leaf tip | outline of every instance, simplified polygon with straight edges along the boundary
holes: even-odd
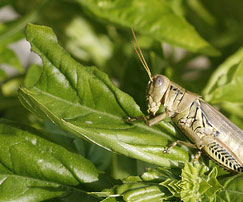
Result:
[[[34,39],[39,40],[42,38],[44,37],[42,36],[48,37],[49,40],[52,40],[57,42],[57,40],[56,36],[53,31],[52,28],[46,26],[33,24],[32,23],[28,23],[25,28],[25,33],[26,39],[30,42],[32,42]]]

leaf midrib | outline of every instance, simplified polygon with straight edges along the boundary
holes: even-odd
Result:
[[[90,108],[84,105],[79,104],[81,103],[76,104],[59,97],[55,96],[40,89],[36,87],[33,87],[31,88],[39,92],[41,92],[40,93],[53,98],[54,99],[59,100],[70,105],[72,105],[76,107],[80,107],[88,110],[94,113],[98,113],[102,115],[104,115],[110,117],[111,119],[122,120],[125,122],[124,119],[118,116],[113,115],[106,112],[99,111],[92,108]],[[165,133],[163,133],[158,129],[154,129],[153,127],[149,127],[141,123],[134,123],[132,124],[140,128],[144,129],[153,133],[165,136],[170,140],[172,140],[171,136]],[[31,96],[33,100],[38,103],[44,107],[50,112],[49,108],[42,104],[34,98],[35,97],[29,94],[29,96]],[[59,119],[65,120],[64,119],[59,117],[55,114],[56,115],[52,114]],[[33,93],[28,88],[28,93],[29,92]],[[27,89],[27,88],[23,88],[26,89]]]

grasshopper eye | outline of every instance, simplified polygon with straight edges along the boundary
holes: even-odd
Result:
[[[155,79],[154,84],[155,85],[153,86],[158,87],[162,86],[164,82],[163,77],[159,76]]]

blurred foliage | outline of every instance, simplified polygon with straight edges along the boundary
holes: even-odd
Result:
[[[107,78],[102,80],[107,87],[114,90],[121,99],[130,100],[128,95],[120,94],[115,86],[131,96],[137,104],[132,102],[129,104],[122,102],[125,109],[136,107],[133,111],[129,109],[129,113],[146,113],[145,95],[148,78],[132,46],[133,39],[130,28],[134,28],[137,38],[147,62],[153,74],[163,74],[186,89],[202,95],[206,101],[216,106],[243,130],[243,95],[241,91],[243,83],[243,53],[242,49],[243,35],[243,0],[203,0],[134,0],[130,1],[118,0],[111,1],[107,0],[96,1],[92,0],[2,0],[0,4],[0,9],[12,8],[17,17],[8,21],[0,21],[0,105],[1,131],[0,178],[7,183],[0,184],[0,200],[29,200],[78,201],[151,201],[151,197],[156,201],[190,201],[189,198],[205,201],[242,201],[242,175],[232,176],[204,157],[199,166],[181,163],[187,161],[195,151],[182,147],[176,147],[173,154],[166,157],[162,155],[162,148],[174,139],[185,139],[170,123],[165,122],[156,127],[152,132],[138,124],[136,133],[127,135],[121,134],[120,138],[94,139],[88,142],[79,137],[88,135],[82,132],[78,135],[67,129],[61,116],[54,120],[48,115],[38,117],[39,113],[43,113],[36,103],[34,111],[38,114],[30,113],[19,101],[17,91],[20,86],[28,88],[37,84],[43,70],[42,65],[33,64],[31,59],[25,65],[12,46],[24,38],[26,23],[33,23],[51,27],[54,31],[59,43],[76,61],[72,63],[67,62],[70,68],[75,66],[78,62],[85,66],[96,66],[100,70],[94,70],[100,79],[104,77],[100,71],[107,73],[112,83]],[[93,180],[81,181],[77,174],[82,174],[82,169],[76,165],[76,161],[84,161],[83,166],[95,167],[101,171],[92,170]],[[48,41],[39,43],[39,55],[51,57],[51,51],[57,51],[55,44],[47,53]],[[43,162],[42,175],[29,159]],[[53,147],[65,153],[62,160],[53,154]],[[118,124],[113,119],[107,119],[106,134],[110,125]],[[22,157],[25,163],[21,165],[18,159],[21,153],[27,153]],[[169,167],[167,171],[162,168],[150,169],[156,167],[155,164]],[[66,174],[59,176],[59,172],[62,167],[66,168]],[[131,147],[124,149],[118,147],[124,142]],[[61,62],[60,57],[52,57],[52,62]],[[46,146],[35,144],[36,139],[40,142],[46,141]],[[176,162],[172,167],[164,159]],[[81,120],[75,122],[71,124],[80,126]],[[50,85],[55,85],[55,75],[54,80],[50,81]],[[70,159],[70,165],[65,164],[66,159]],[[96,90],[101,84],[92,85]],[[34,106],[31,101],[25,105]],[[34,42],[32,50],[38,46]],[[67,52],[62,62],[66,62]],[[69,105],[65,105],[66,109],[71,109]],[[42,83],[42,91],[46,83]],[[76,159],[76,155],[80,155],[80,159]],[[48,170],[49,164],[53,171]],[[55,86],[52,91],[59,89]],[[112,153],[106,149],[117,152]],[[52,124],[57,122],[59,126]]]

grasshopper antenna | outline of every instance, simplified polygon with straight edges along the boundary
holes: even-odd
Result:
[[[147,73],[149,77],[150,81],[153,81],[151,72],[149,68],[143,55],[139,45],[134,31],[132,27],[131,29],[135,42],[135,44],[132,42],[133,47],[141,62]],[[135,47],[137,46],[137,48]],[[135,45],[136,43],[136,46]]]

